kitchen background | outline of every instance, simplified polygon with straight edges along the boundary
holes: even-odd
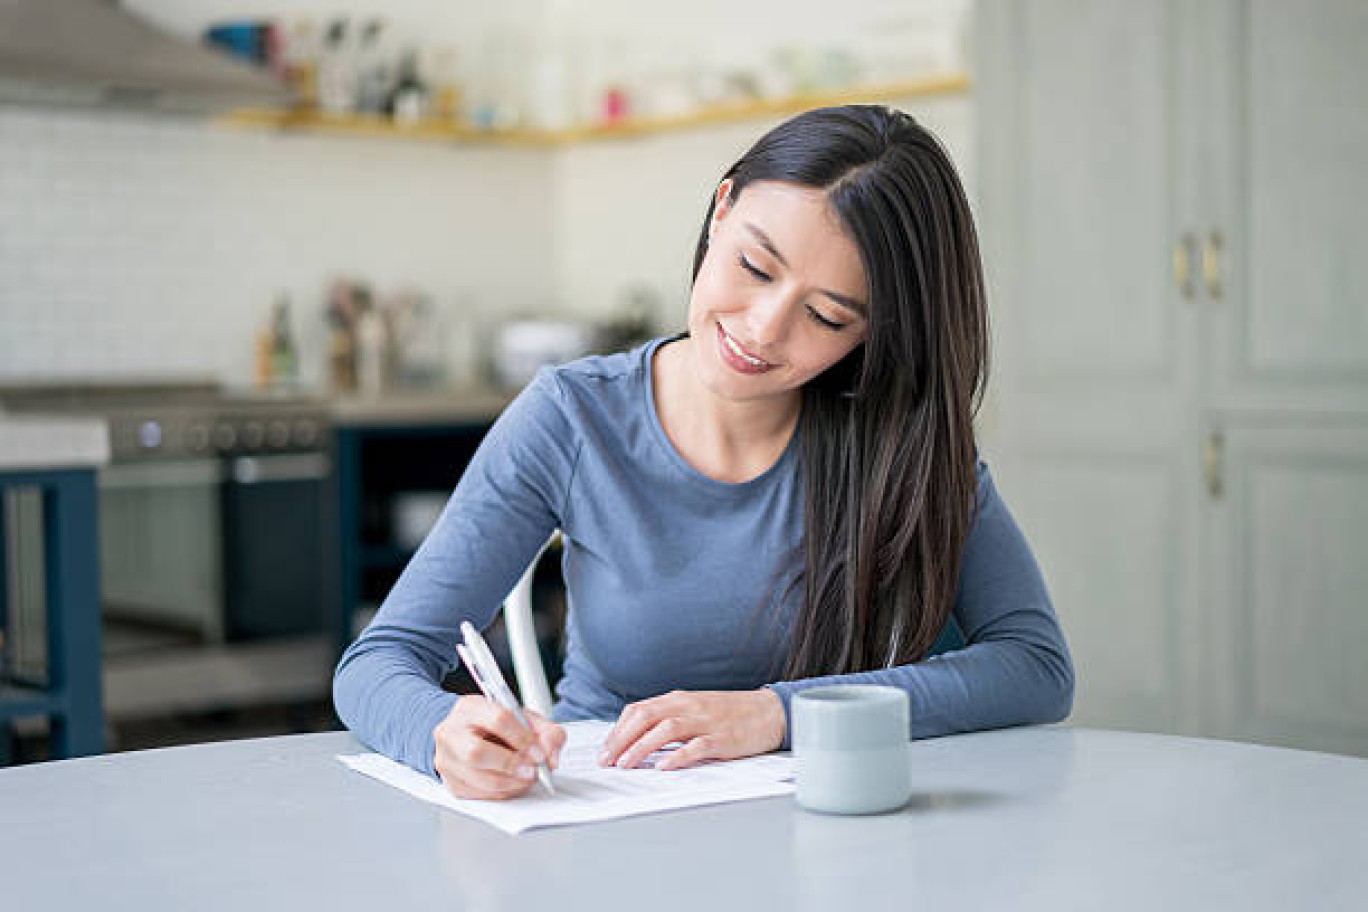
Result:
[[[459,321],[497,319],[513,314],[603,317],[625,306],[632,286],[649,290],[658,322],[676,326],[683,315],[689,256],[713,180],[764,127],[764,119],[625,142],[528,148],[277,134],[262,130],[214,129],[200,122],[9,108],[0,112],[0,323],[0,376],[207,371],[233,384],[251,382],[254,336],[282,291],[293,301],[305,383],[321,383],[325,350],[323,301],[329,279],[338,274],[362,277],[378,290],[421,289]],[[483,79],[543,33],[554,33],[582,72],[616,66],[607,77],[648,87],[663,66],[761,69],[784,47],[876,53],[881,30],[933,30],[928,41],[955,46],[964,25],[964,2],[898,3],[869,0],[847,6],[836,29],[821,2],[766,4],[582,2],[445,3],[432,0],[338,4],[326,2],[136,2],[126,6],[194,40],[213,22],[277,16],[287,26],[307,17],[318,28],[344,14],[354,30],[378,16],[388,24],[386,51],[397,59],[405,48],[451,49],[460,66]],[[962,95],[918,104],[971,172],[970,100]],[[451,356],[459,362],[474,355],[454,330]],[[499,85],[509,96],[524,96],[524,81],[505,79]],[[909,47],[905,76],[915,75],[919,47]],[[962,58],[929,65],[960,70]]]
[[[1368,282],[1365,278],[1368,124],[1358,97],[1368,77],[1368,9],[1351,0],[1131,4],[1117,0],[850,0],[834,18],[829,3],[440,2],[128,0],[123,7],[194,44],[212,28],[230,45],[244,22],[277,22],[282,69],[308,74],[323,106],[393,107],[397,122],[219,111],[170,116],[113,105],[0,104],[0,411],[96,415],[110,421],[111,463],[100,471],[106,749],[332,726],[326,676],[337,646],[379,601],[482,432],[536,359],[679,327],[685,310],[692,245],[717,175],[790,107],[866,98],[903,107],[939,134],[959,166],[977,213],[992,292],[995,370],[979,428],[982,450],[1042,564],[1080,668],[1075,724],[1227,737],[1368,755],[1368,562]],[[42,596],[14,567],[35,561],[31,493],[11,491],[6,502],[7,667],[24,671],[14,607]],[[2,712],[0,762],[48,757],[46,716]],[[200,612],[128,612],[144,561]],[[271,562],[282,511],[316,521],[292,539],[316,550],[284,575]],[[555,666],[555,555],[536,574],[547,661]],[[0,413],[0,483],[7,449],[24,449],[22,427]],[[311,605],[282,623],[241,606]],[[398,363],[376,353],[386,328],[365,311],[390,317]],[[410,48],[425,91],[399,92]],[[344,50],[328,46],[330,26],[346,19]],[[387,93],[364,88],[376,71],[390,80]]]

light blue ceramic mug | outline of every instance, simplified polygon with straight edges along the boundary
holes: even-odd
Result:
[[[796,693],[791,701],[792,747],[795,760],[797,787],[796,799],[805,809],[838,814],[867,814],[894,810],[905,805],[911,794],[908,694],[895,687],[855,685],[815,687]]]

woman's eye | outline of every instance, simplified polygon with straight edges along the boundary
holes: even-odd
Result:
[[[807,313],[813,321],[826,328],[836,331],[843,329],[846,324],[833,321],[825,317],[813,307],[807,306]]]
[[[756,278],[762,281],[770,281],[771,277],[767,274],[755,267],[746,257],[743,253],[738,253],[738,260],[741,267]]]

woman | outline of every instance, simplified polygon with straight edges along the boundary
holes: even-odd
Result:
[[[723,176],[710,203],[696,250],[686,335],[540,372],[491,429],[438,522],[370,625],[338,664],[334,693],[340,717],[369,745],[441,780],[459,797],[509,798],[532,787],[535,762],[555,762],[565,736],[561,726],[536,716],[533,736],[487,699],[442,692],[463,619],[483,628],[551,530],[564,530],[568,646],[553,718],[616,718],[599,763],[633,767],[670,741],[683,742],[659,763],[666,769],[788,747],[788,701],[801,688],[830,683],[884,683],[909,692],[912,737],[1063,719],[1071,708],[1074,671],[1035,560],[977,455],[972,424],[986,377],[987,315],[975,230],[955,169],[935,139],[907,115],[875,105],[807,111],[767,133]],[[952,616],[968,645],[928,659],[928,652]]]

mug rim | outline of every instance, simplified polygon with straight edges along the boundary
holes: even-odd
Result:
[[[811,708],[822,707],[837,708],[855,705],[872,706],[879,706],[907,699],[907,695],[902,689],[886,685],[824,685],[800,691],[794,695],[794,700],[803,702],[805,706]]]

